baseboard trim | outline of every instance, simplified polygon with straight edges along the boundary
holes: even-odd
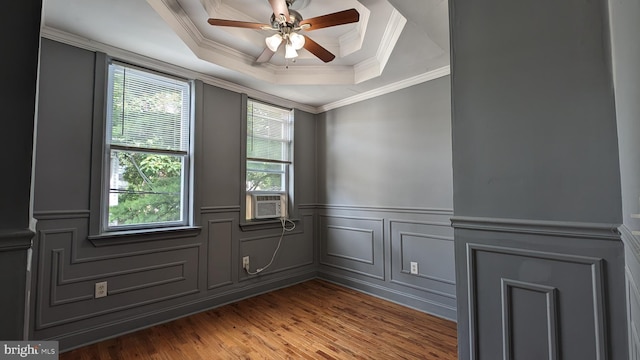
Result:
[[[450,219],[453,229],[463,229],[487,231],[553,236],[575,238],[582,238],[617,241],[621,241],[621,235],[618,229],[618,224],[594,223],[551,221],[495,218],[454,216]]]
[[[444,304],[428,299],[365,281],[351,277],[330,272],[325,270],[318,271],[318,278],[327,281],[379,298],[419,311],[424,312],[442,318],[456,322],[457,320],[456,307]]]
[[[316,269],[292,276],[279,277],[257,283],[250,284],[193,301],[186,302],[181,304],[148,312],[139,316],[131,317],[68,333],[41,340],[59,341],[60,352],[66,352],[95,343],[114,338],[195,314],[213,309],[249,298],[317,278]]]

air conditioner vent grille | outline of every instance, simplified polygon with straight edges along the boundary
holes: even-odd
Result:
[[[280,195],[256,195],[256,200],[259,201],[280,201]]]
[[[261,219],[276,218],[285,216],[286,199],[285,195],[279,194],[253,194],[252,209],[252,218],[257,219]]]

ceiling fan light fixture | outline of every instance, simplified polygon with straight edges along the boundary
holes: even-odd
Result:
[[[297,57],[298,55],[296,50],[292,44],[288,42],[285,47],[285,59],[292,59]]]
[[[292,33],[289,37],[291,44],[295,50],[299,50],[302,49],[305,43],[305,37],[297,33]]]
[[[265,41],[267,46],[271,51],[276,52],[283,40],[283,37],[279,34],[277,33],[265,39]]]

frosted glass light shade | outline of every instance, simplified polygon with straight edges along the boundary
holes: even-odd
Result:
[[[273,34],[275,35],[266,38],[265,41],[267,46],[271,51],[276,52],[283,40],[282,36],[279,34]]]
[[[299,50],[304,47],[305,41],[305,37],[297,33],[292,33],[289,38],[290,38],[291,44],[293,46],[295,50]]]
[[[296,58],[298,55],[294,47],[289,43],[287,43],[285,47],[285,58],[288,59]]]

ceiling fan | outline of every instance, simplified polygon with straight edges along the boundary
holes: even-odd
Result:
[[[298,56],[297,51],[304,48],[326,63],[334,59],[335,55],[308,37],[298,33],[302,31],[310,31],[340,25],[359,22],[359,12],[355,9],[345,10],[304,20],[300,13],[290,8],[296,0],[268,0],[273,10],[269,24],[219,19],[212,18],[208,19],[208,23],[215,26],[222,26],[277,31],[274,35],[270,36],[265,39],[267,46],[263,52],[255,61],[259,63],[267,62],[271,59],[282,43],[285,43],[285,59],[294,59]]]

